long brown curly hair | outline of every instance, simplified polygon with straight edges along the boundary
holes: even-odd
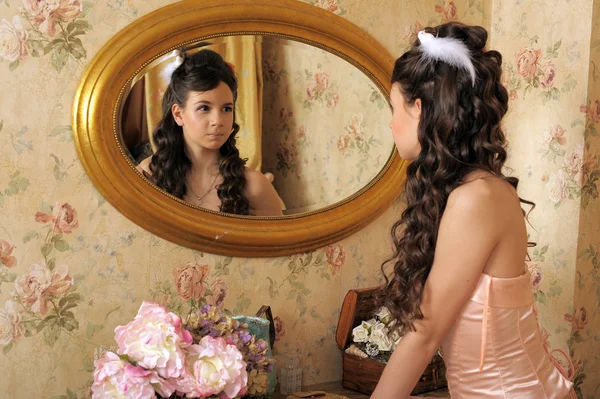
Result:
[[[185,105],[190,91],[204,92],[215,89],[222,81],[232,90],[235,104],[237,97],[237,80],[233,70],[218,53],[205,49],[190,55],[183,53],[183,63],[175,69],[162,101],[163,116],[153,134],[156,149],[149,166],[153,179],[158,187],[180,199],[187,193],[186,179],[191,169],[192,164],[186,153],[182,127],[176,123],[172,113],[172,107],[175,103],[182,107]],[[217,188],[217,194],[221,202],[220,211],[233,214],[248,215],[249,201],[244,195],[246,180],[244,172],[246,160],[241,158],[236,145],[236,135],[241,128],[235,121],[235,112],[234,110],[233,130],[227,141],[219,148],[222,159],[219,166],[219,172],[224,180]]]
[[[419,40],[395,62],[391,83],[398,85],[406,103],[413,105],[416,99],[421,99],[421,117],[417,132],[421,150],[417,158],[408,166],[404,193],[407,205],[400,218],[392,227],[391,234],[395,249],[392,257],[382,264],[381,269],[385,282],[374,294],[373,299],[376,306],[386,306],[397,320],[400,328],[414,330],[414,321],[423,318],[420,307],[425,283],[432,266],[440,221],[451,192],[465,182],[465,176],[476,170],[486,171],[509,182],[516,190],[519,180],[515,177],[505,176],[502,171],[507,157],[505,135],[500,124],[508,109],[508,92],[501,83],[502,56],[498,51],[483,51],[488,35],[484,28],[453,22],[424,30],[438,37],[451,37],[461,40],[469,49],[477,77],[475,86],[468,72],[444,62],[425,58],[419,48]],[[389,277],[385,270],[388,265],[393,265],[393,272]],[[521,199],[521,202],[534,206],[531,202]]]

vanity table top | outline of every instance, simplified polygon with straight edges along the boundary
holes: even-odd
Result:
[[[341,381],[324,383],[308,386],[303,388],[304,392],[320,390],[335,394],[346,396],[351,399],[364,399],[369,398],[369,396],[361,393],[343,388]],[[437,390],[438,391],[429,392],[420,395],[416,395],[417,397],[421,397],[425,396],[435,398],[448,398],[450,397],[447,389]],[[286,399],[287,396],[277,392],[273,394],[272,398],[277,399]]]

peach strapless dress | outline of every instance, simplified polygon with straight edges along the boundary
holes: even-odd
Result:
[[[576,398],[571,382],[572,376],[567,376],[565,370],[555,358],[549,353],[540,333],[530,280],[530,276],[528,272],[514,278],[496,278],[483,273],[477,286],[442,345],[442,354],[447,370],[447,377],[450,394],[453,399],[497,398],[532,399],[553,399]],[[572,363],[563,351],[556,351],[564,355],[573,373]]]

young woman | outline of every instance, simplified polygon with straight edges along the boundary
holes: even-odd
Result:
[[[156,152],[138,165],[138,170],[165,191],[187,202],[207,209],[240,215],[271,216],[282,215],[281,201],[272,185],[262,173],[247,168],[236,147],[235,137],[239,129],[234,112],[237,95],[237,80],[232,69],[219,54],[209,50],[202,50],[188,56],[184,54],[182,63],[173,73],[170,83],[163,97],[163,117],[154,133]]]
[[[399,155],[412,162],[408,168],[405,190],[407,208],[391,230],[395,250],[392,258],[381,267],[384,272],[386,264],[392,264],[394,269],[377,296],[377,304],[387,306],[403,328],[404,335],[392,355],[371,398],[407,398],[437,349],[441,346],[451,397],[464,399],[499,398],[531,399],[563,398],[573,394],[572,385],[557,361],[548,353],[540,335],[528,273],[525,264],[528,242],[522,202],[517,193],[518,179],[504,175],[502,170],[506,159],[506,141],[500,123],[508,108],[508,95],[501,83],[501,53],[484,50],[488,33],[482,28],[449,23],[420,32],[412,48],[396,61],[392,79],[391,101],[393,108],[392,131]]]

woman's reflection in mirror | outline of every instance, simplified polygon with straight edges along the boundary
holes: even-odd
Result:
[[[211,210],[240,215],[267,216],[282,216],[281,201],[273,186],[263,174],[245,166],[246,160],[241,158],[236,145],[236,135],[241,128],[235,121],[235,104],[237,96],[237,81],[233,68],[216,52],[204,49],[190,55],[183,52],[180,65],[174,71],[162,101],[162,118],[153,134],[156,151],[138,165],[137,169],[161,189],[191,204]]]

